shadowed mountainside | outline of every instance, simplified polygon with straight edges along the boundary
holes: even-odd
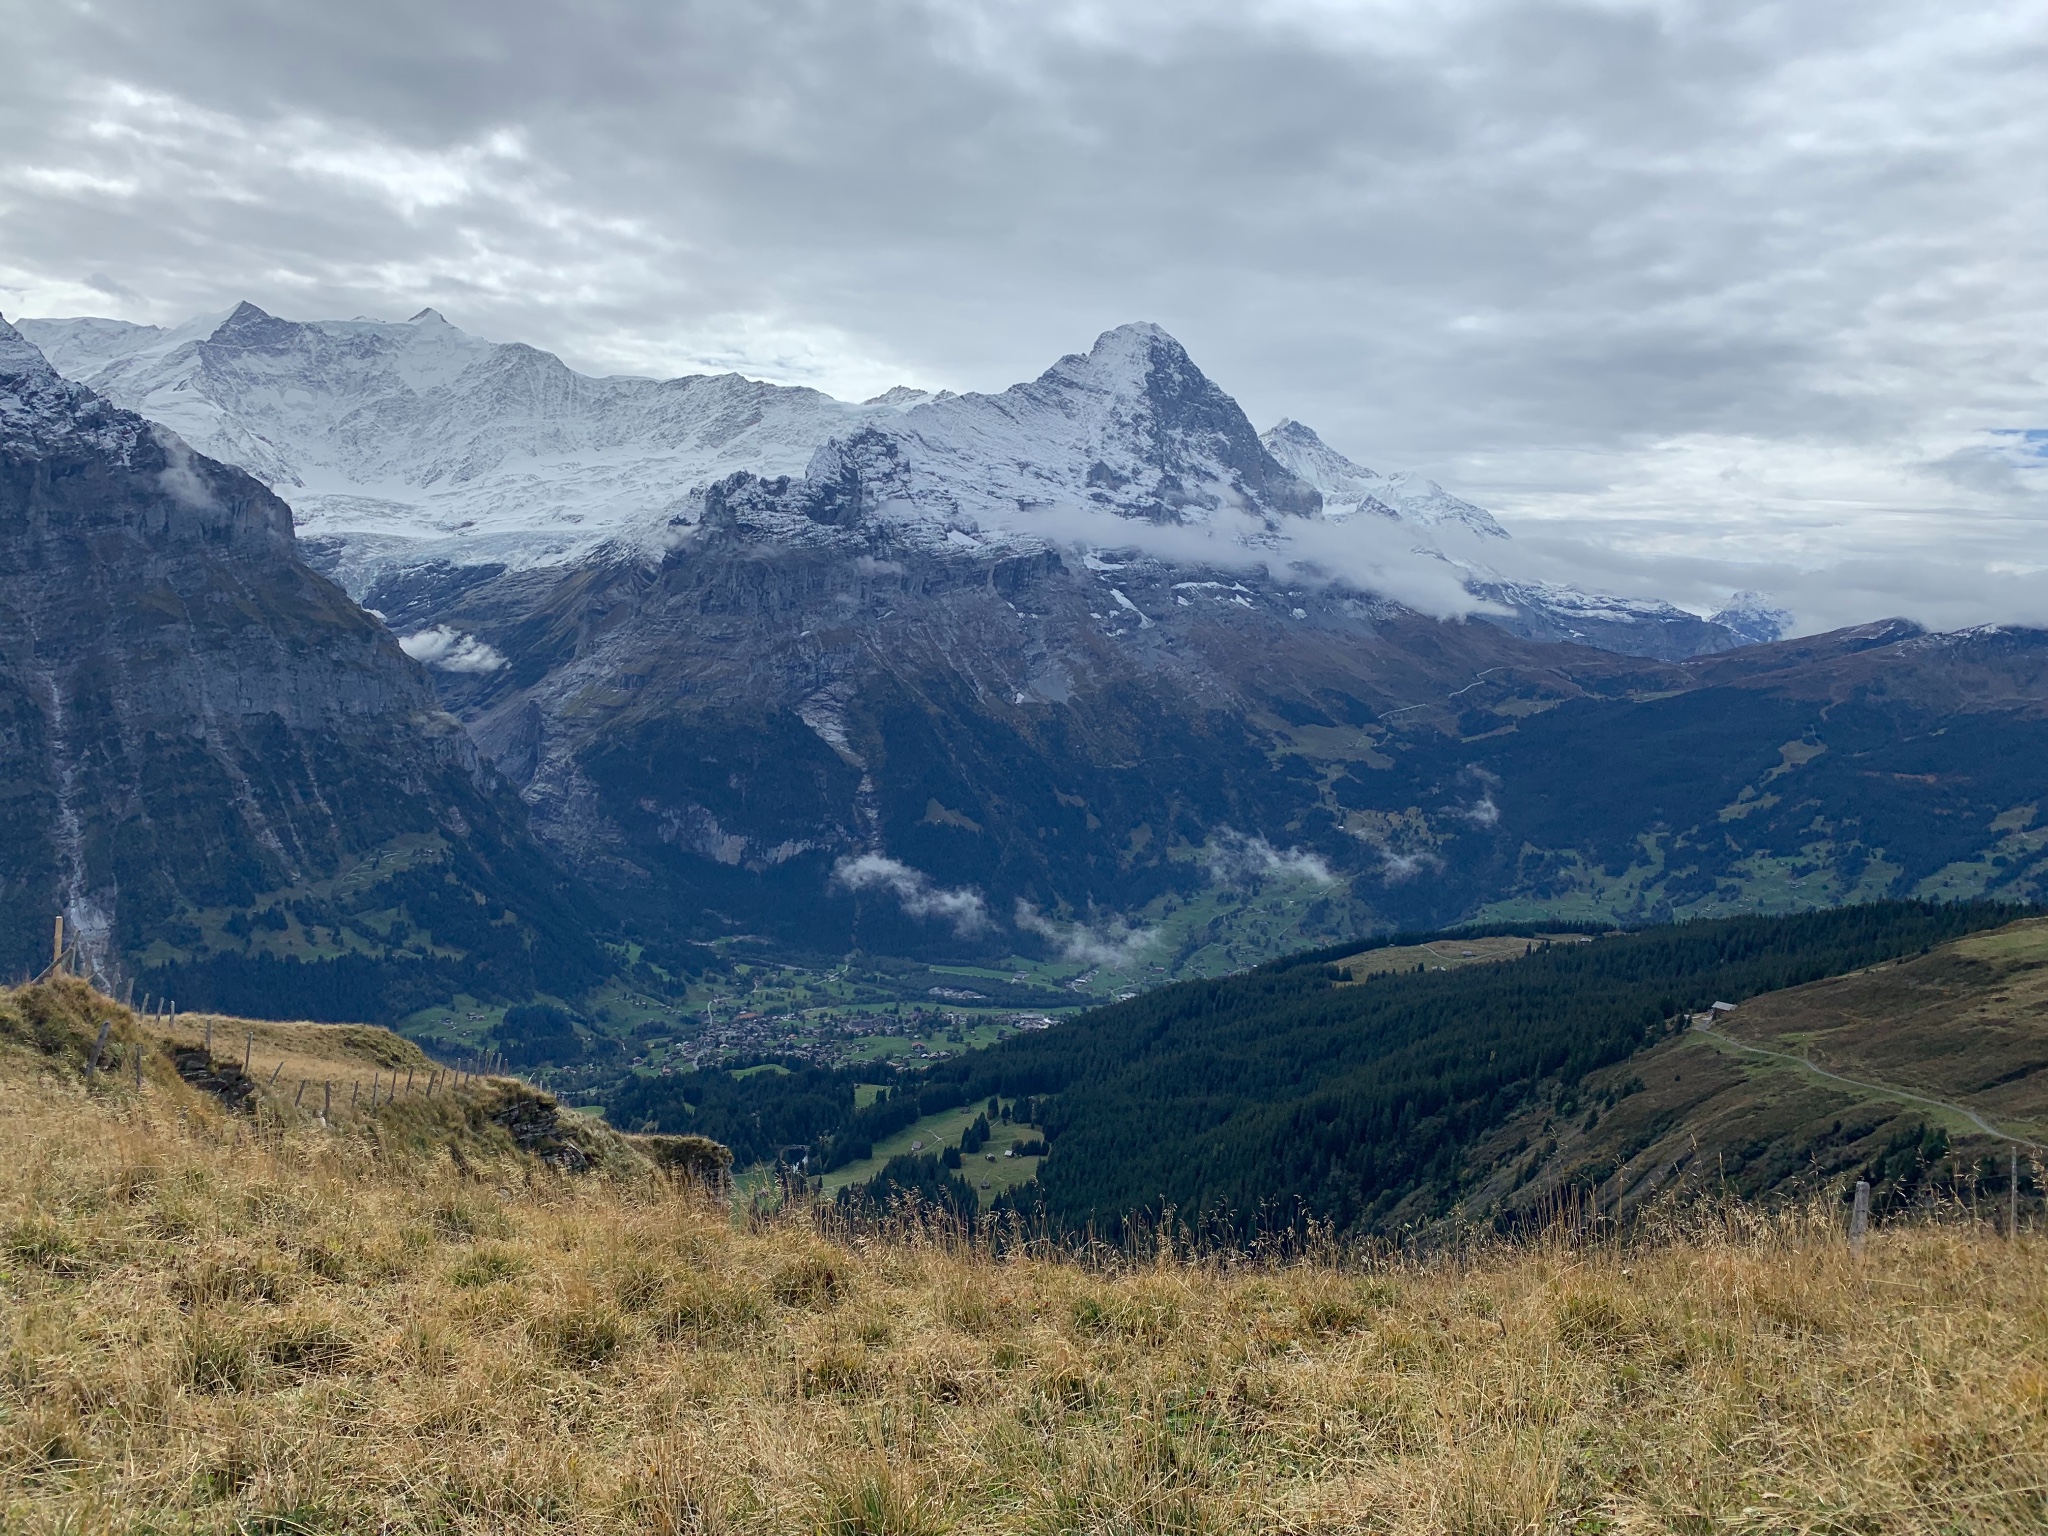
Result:
[[[386,630],[298,558],[288,507],[245,473],[193,454],[178,438],[62,379],[0,321],[0,822],[0,955],[11,969],[47,960],[51,913],[63,912],[81,953],[109,983],[134,978],[157,992],[203,954],[261,970],[247,936],[274,930],[297,937],[306,957],[331,958],[315,998],[272,1000],[332,1018],[393,1017],[457,979],[522,996],[542,977],[573,986],[599,969],[582,899],[527,838],[524,808],[478,760],[469,740]]]

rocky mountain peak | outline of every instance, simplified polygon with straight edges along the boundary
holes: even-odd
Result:
[[[212,345],[272,349],[288,348],[298,342],[304,329],[300,324],[275,317],[245,299],[220,324],[206,340]]]
[[[1745,590],[1733,594],[1721,610],[1712,615],[1710,622],[1722,625],[1748,644],[1768,643],[1780,639],[1794,622],[1794,616],[1788,611],[1772,603],[1766,594]]]
[[[40,457],[70,445],[105,451],[125,460],[149,430],[140,418],[114,407],[87,388],[64,379],[19,330],[0,317],[0,453]]]
[[[1339,519],[1358,513],[1393,517],[1425,530],[1454,532],[1486,539],[1505,539],[1509,536],[1486,510],[1455,496],[1435,482],[1411,473],[1384,475],[1356,463],[1323,441],[1314,431],[1300,423],[1285,418],[1261,437],[1262,445],[1277,461],[1321,491],[1326,515]]]
[[[25,386],[47,387],[61,381],[37,347],[23,336],[19,330],[0,316],[0,380],[12,384],[18,381]]]

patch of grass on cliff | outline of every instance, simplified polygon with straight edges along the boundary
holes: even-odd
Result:
[[[0,1523],[22,1531],[1074,1532],[2037,1531],[2043,1524],[2048,1452],[2048,1242],[1928,1223],[1879,1230],[1856,1262],[1832,1217],[1727,1215],[1627,1247],[1547,1241],[1427,1261],[1232,1263],[1187,1256],[1094,1266],[1043,1253],[992,1259],[941,1227],[826,1240],[802,1217],[738,1223],[723,1204],[649,1178],[570,1178],[501,1164],[479,1179],[432,1152],[399,1154],[348,1128],[250,1126],[161,1074],[139,1091],[89,1090],[69,1056],[0,1044]]]

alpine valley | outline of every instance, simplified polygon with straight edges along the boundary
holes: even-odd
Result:
[[[0,941],[18,969],[68,910],[104,973],[255,1011],[252,988],[312,1016],[408,1017],[428,998],[581,1003],[606,973],[658,990],[745,955],[829,969],[855,953],[978,1001],[1079,1000],[1386,929],[1539,918],[1638,922],[1906,896],[2034,898],[2048,869],[2040,765],[2048,760],[2048,634],[1998,628],[1937,636],[1898,620],[1788,642],[1766,602],[1744,597],[1716,616],[1530,581],[1495,519],[1422,478],[1365,470],[1292,421],[1264,433],[1156,326],[1125,325],[1000,395],[892,392],[858,405],[736,377],[586,378],[534,348],[477,341],[428,310],[406,322],[288,322],[250,306],[169,332],[102,320],[31,320],[0,331],[0,538],[5,538]]]

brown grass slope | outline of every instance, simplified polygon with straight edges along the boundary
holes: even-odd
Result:
[[[1468,1202],[1468,1211],[1534,1218],[1564,1203],[1594,1202],[1611,1214],[1681,1190],[1727,1192],[1749,1199],[1840,1196],[1859,1175],[1873,1180],[1880,1215],[1938,1199],[2004,1206],[2012,1150],[2019,1150],[2026,1206],[2039,1210],[2048,1130],[2048,919],[2031,919],[1938,948],[1929,954],[1763,996],[1591,1078],[1571,1099],[1547,1102],[1512,1122],[1475,1152],[1474,1164],[1494,1169]]]
[[[83,1074],[102,1001],[68,983],[0,999],[0,1525],[24,1532],[1176,1532],[2025,1532],[2048,1519],[2048,1246],[1961,1224],[1903,1223],[1876,1233],[1858,1263],[1829,1222],[1728,1216],[1621,1248],[1553,1240],[1419,1261],[1229,1264],[1181,1256],[1108,1267],[1024,1252],[1001,1260],[930,1227],[825,1242],[802,1217],[745,1222],[695,1184],[644,1177],[623,1157],[575,1178],[514,1154],[453,1156],[366,1118],[324,1126],[302,1115],[231,1113],[178,1078],[124,1018],[115,1042],[145,1049],[145,1081]]]
[[[565,1171],[605,1170],[619,1176],[646,1177],[663,1164],[718,1171],[718,1148],[700,1138],[625,1138],[594,1118],[560,1113],[553,1098],[512,1077],[454,1074],[430,1061],[417,1045],[378,1026],[253,1020],[183,1013],[174,1021],[137,1014],[75,979],[61,977],[43,985],[0,990],[0,1081],[76,1082],[90,1099],[122,1112],[146,1105],[187,1114],[222,1110],[252,1134],[274,1138],[309,1130],[352,1139],[384,1159],[410,1164],[446,1162],[518,1181],[533,1177],[535,1162]],[[102,1022],[109,1028],[98,1071],[87,1072]],[[138,1054],[143,1068],[140,1090],[134,1073]]]

